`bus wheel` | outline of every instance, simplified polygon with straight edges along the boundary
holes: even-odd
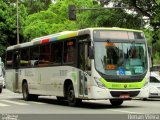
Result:
[[[75,106],[81,103],[83,101],[81,99],[77,99],[75,98],[75,94],[74,89],[72,84],[70,84],[67,91],[67,98],[69,106]]]
[[[23,99],[26,101],[30,100],[30,96],[28,88],[28,86],[27,82],[24,82],[22,86],[22,89]]]
[[[123,100],[119,99],[110,99],[110,104],[111,102],[112,106],[120,106],[123,102]]]
[[[0,88],[0,93],[2,93],[2,88]]]

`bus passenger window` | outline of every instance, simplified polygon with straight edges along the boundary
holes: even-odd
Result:
[[[57,43],[52,43],[51,46],[51,61],[50,59],[51,64],[55,65],[59,64],[57,65],[61,64],[62,58],[62,49],[63,51],[62,46],[63,45],[62,42],[55,42]]]
[[[36,47],[31,47],[30,50],[30,64],[33,68],[33,66],[37,66],[38,65],[39,55],[39,46],[34,46]]]
[[[50,61],[50,44],[46,44],[48,45],[44,45],[40,46],[40,55],[38,63],[38,66],[41,66],[39,67],[44,66],[48,66]]]
[[[29,66],[29,48],[25,49],[21,49],[20,58],[20,67],[25,67]],[[25,54],[24,55],[24,53],[25,53]]]
[[[64,42],[64,51],[63,62],[66,63],[75,63],[76,57],[76,46],[75,42],[76,44],[75,40],[70,40],[72,41],[68,41]]]
[[[12,58],[13,52],[7,51],[6,64],[7,69],[8,68],[12,68],[13,63]]]

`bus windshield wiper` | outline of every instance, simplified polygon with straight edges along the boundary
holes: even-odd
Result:
[[[110,39],[104,40],[108,43],[112,42],[110,40]]]

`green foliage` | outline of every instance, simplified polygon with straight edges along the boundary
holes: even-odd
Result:
[[[107,9],[106,10],[100,11],[91,11],[89,16],[87,20],[89,21],[88,24],[89,26],[93,26],[108,27],[121,27],[126,28],[139,29],[141,26],[141,22],[139,17],[137,16],[132,15],[127,13],[123,10]],[[134,22],[133,20],[134,18]]]
[[[153,45],[154,56],[155,60],[153,61],[157,64],[160,63],[159,60],[160,53],[159,55],[160,37],[160,0],[144,0],[140,2],[137,0],[109,0],[101,1],[101,3],[99,6],[98,2],[91,0],[59,0],[55,3],[52,3],[51,0],[19,0],[19,17],[20,43],[24,42],[29,41],[34,38],[63,31],[74,30],[89,27],[119,27],[137,29],[143,29],[149,45],[152,45],[152,36],[156,34],[157,36],[157,43]],[[16,26],[16,0],[0,0],[0,55],[4,57],[4,53],[7,46],[16,44],[17,35]],[[78,8],[100,8],[105,5],[109,5],[107,3],[113,2],[114,6],[120,7],[120,6],[133,8],[129,10],[136,11],[136,14],[132,12],[128,13],[125,9],[116,9],[96,10],[92,10],[82,11],[78,10]],[[70,21],[68,18],[68,5],[75,4],[77,9],[76,13],[77,19],[76,21]],[[145,29],[146,21],[142,20],[142,16],[147,16],[149,20],[148,19],[148,23],[152,29]]]
[[[113,10],[115,9],[103,10],[99,11],[99,10],[79,11],[78,12],[78,8],[100,8],[101,6],[97,4],[93,4],[93,0],[82,0],[77,2],[77,0],[62,0],[64,1],[59,0],[56,4],[51,4],[48,9],[49,10],[39,12],[28,16],[26,21],[26,25],[24,31],[24,35],[26,39],[31,39],[37,37],[62,31],[67,30],[72,30],[89,27],[116,27],[132,28],[136,28],[136,29],[140,28],[140,21],[141,23],[139,16],[133,15],[134,14],[129,14],[124,10]],[[72,4],[76,5],[77,11],[77,21],[69,21],[68,18],[68,4]]]
[[[50,4],[52,3],[51,0],[21,0],[20,2],[22,5],[23,3],[26,8],[27,8],[27,12],[30,14],[36,13],[42,11],[43,10],[47,10]]]
[[[26,39],[30,40],[36,37],[43,36],[49,34],[53,34],[61,31],[70,30],[74,30],[78,29],[78,26],[80,26],[76,23],[79,23],[74,21],[69,21],[68,16],[68,5],[71,4],[76,4],[78,8],[78,6],[82,6],[82,5],[86,7],[92,3],[92,1],[91,0],[78,2],[75,0],[67,1],[69,0],[66,0],[62,1],[57,1],[57,3],[55,4],[51,4],[48,9],[49,10],[43,11],[41,11],[37,13],[29,15],[26,20],[25,22],[26,26],[25,25],[24,31],[23,33]]]
[[[11,33],[12,29],[13,29],[14,25],[12,17],[7,17],[10,16],[11,16],[11,12],[12,10],[5,2],[1,1],[0,2],[0,56],[3,57],[4,57],[5,50],[8,44],[8,41],[6,41],[7,39],[13,35],[14,34],[9,34],[7,33]]]
[[[24,32],[23,33],[25,38],[28,39],[35,38],[35,37],[44,35],[49,34],[50,25],[53,25],[51,24],[57,22],[53,19],[56,18],[56,14],[52,13],[54,12],[46,11],[41,11],[41,12],[33,14],[28,16],[25,22]]]
[[[147,29],[143,29],[143,31],[147,40],[147,42],[151,47],[152,43],[152,36],[153,32],[151,30]]]

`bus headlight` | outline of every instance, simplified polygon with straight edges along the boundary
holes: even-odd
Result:
[[[144,87],[148,85],[149,83],[149,81],[145,81],[144,86]]]
[[[95,77],[94,78],[98,86],[99,87],[105,89],[106,88],[100,80],[99,78]]]

